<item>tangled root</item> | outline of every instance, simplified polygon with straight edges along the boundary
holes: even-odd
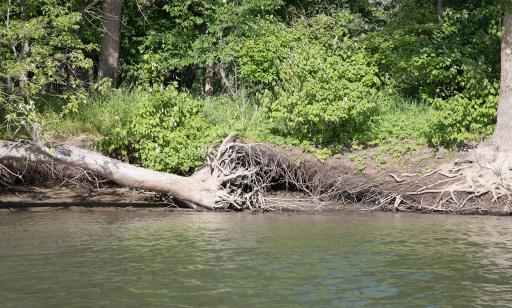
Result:
[[[37,186],[44,187],[67,186],[71,185],[76,186],[84,186],[92,189],[102,187],[106,182],[111,182],[89,171],[74,167],[51,163],[36,163],[27,161],[23,163],[16,161],[7,162],[0,163],[0,187],[12,188],[14,186]]]
[[[282,148],[262,143],[248,143],[236,139],[236,135],[232,134],[216,150],[209,153],[206,166],[191,177],[192,186],[204,180],[207,189],[195,186],[199,193],[204,192],[208,194],[208,203],[204,207],[211,210],[220,209],[248,210],[255,211],[291,209],[289,210],[318,209],[328,204],[351,204],[365,208],[399,211],[455,212],[459,213],[484,212],[508,214],[512,191],[512,154],[499,152],[492,148],[481,147],[472,151],[464,158],[445,165],[423,176],[404,174],[399,176],[390,174],[397,186],[383,185],[362,174],[347,172],[343,167],[321,162],[311,156],[304,156]],[[4,160],[0,166],[0,186],[23,185],[34,185],[51,186],[68,184],[85,185],[96,187],[106,181],[93,173],[79,168],[53,164],[53,160],[36,163]],[[299,198],[295,197],[286,199],[275,197],[271,191],[284,191],[302,193]]]
[[[367,179],[346,175],[343,171],[323,164],[318,161],[303,161],[298,157],[287,152],[283,149],[266,144],[254,143],[234,142],[234,136],[225,140],[217,150],[208,156],[207,164],[210,168],[212,173],[222,173],[221,187],[217,204],[222,208],[231,208],[239,210],[246,208],[252,211],[261,210],[318,208],[327,202],[349,202],[368,203],[379,196],[374,184],[368,183]],[[293,198],[287,204],[268,197],[268,193],[273,190],[279,190],[296,191],[305,194],[305,198]]]
[[[444,165],[431,172],[413,180],[409,185],[415,183],[421,185],[415,190],[389,194],[374,208],[381,208],[386,210],[423,211],[461,213],[488,212],[503,214],[510,214],[510,209],[512,189],[512,153],[498,152],[495,148],[482,146],[468,152],[465,157]]]

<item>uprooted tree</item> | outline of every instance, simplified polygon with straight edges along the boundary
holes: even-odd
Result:
[[[250,150],[250,146],[234,142],[233,135],[225,139],[215,154],[210,155],[207,166],[188,177],[154,171],[127,164],[92,151],[81,149],[76,147],[56,144],[52,145],[40,145],[36,143],[0,141],[0,158],[1,162],[10,161],[23,161],[33,163],[55,162],[89,171],[123,186],[142,189],[169,194],[192,208],[200,207],[212,210],[219,208],[260,208],[262,204],[260,190],[264,189],[265,179],[256,179],[256,163],[250,160],[251,155],[239,151]],[[240,181],[247,184],[240,186]]]
[[[295,189],[308,195],[308,203],[313,200],[322,201],[330,200],[347,201],[369,201],[378,195],[373,192],[374,185],[361,178],[351,178],[316,163],[299,163],[283,152],[266,144],[250,144],[236,139],[236,134],[230,134],[216,150],[210,151],[204,167],[188,177],[154,171],[124,163],[96,152],[66,145],[55,144],[43,146],[27,142],[18,142],[0,141],[0,162],[58,163],[89,171],[123,186],[147,190],[171,195],[176,202],[192,208],[201,208],[210,210],[223,209],[232,209],[237,210],[302,209],[296,204],[267,204],[265,195],[272,188],[278,187]]]

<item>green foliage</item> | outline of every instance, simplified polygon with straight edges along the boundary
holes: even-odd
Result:
[[[172,86],[165,88],[155,86],[141,97],[143,102],[136,111],[130,122],[122,124],[113,130],[112,134],[105,137],[99,144],[99,149],[111,153],[116,153],[123,159],[135,159],[143,166],[156,170],[170,172],[185,173],[189,172],[203,164],[208,147],[221,138],[225,133],[207,124],[203,111],[203,102],[194,99],[184,93],[180,93]]]
[[[54,83],[57,87],[61,84],[72,88],[78,86],[79,81],[74,74],[77,69],[92,69],[92,60],[85,57],[84,52],[95,48],[95,44],[86,44],[82,42],[77,34],[82,17],[75,9],[72,2],[66,1],[40,1],[28,1],[26,5],[17,4],[13,1],[10,7],[5,6],[1,8],[0,14],[5,17],[9,11],[9,21],[0,25],[0,77],[10,77],[14,83],[21,74],[31,72],[26,89],[14,88],[15,91],[24,91],[30,94],[40,93],[43,86]]]
[[[500,45],[500,21],[502,10],[498,2],[482,1],[469,1],[465,3],[457,3],[445,2],[446,8],[440,20],[427,3],[405,0],[393,19],[384,27],[368,36],[367,45],[373,50],[381,72],[386,72],[385,81],[398,89],[404,95],[416,97],[431,106],[433,114],[425,135],[430,144],[450,146],[484,138],[491,134],[495,122],[498,90]]]
[[[491,83],[485,80],[474,93],[467,91],[453,96],[445,100],[438,98],[434,100],[432,104],[434,111],[433,120],[429,127],[428,136],[429,142],[437,146],[442,145],[448,146],[453,145],[459,145],[465,142],[472,141],[480,141],[484,138],[492,134],[496,121],[498,98],[499,86],[498,82]]]
[[[376,110],[376,106],[370,98],[376,91],[379,81],[376,75],[376,67],[371,64],[365,51],[350,39],[348,28],[354,17],[344,11],[335,16],[319,16],[307,21],[296,22],[292,27],[263,25],[271,31],[264,31],[264,36],[248,40],[239,53],[241,77],[255,84],[259,84],[263,90],[262,101],[268,117],[275,125],[277,133],[293,135],[301,139],[323,144],[335,142],[346,143],[355,137],[357,133],[364,131]]]
[[[123,43],[125,57],[124,68],[127,76],[140,81],[149,82],[177,80],[181,78],[180,72],[192,65],[196,68],[203,68],[216,62],[220,62],[227,66],[232,66],[233,55],[232,51],[251,30],[251,25],[273,13],[283,5],[282,1],[264,0],[220,1],[215,0],[201,1],[196,0],[174,1],[164,1],[159,4],[155,4],[151,1],[130,0],[127,4],[131,9],[127,11],[128,23],[135,26],[125,28],[127,38]],[[153,6],[149,13],[143,13],[139,10],[141,1],[146,6]]]
[[[120,64],[123,89],[117,90],[96,81],[93,63],[97,63],[102,30],[100,19],[101,5],[87,7],[84,1],[35,0],[31,1],[4,1],[0,3],[0,78],[2,85],[0,121],[18,126],[0,131],[5,138],[22,126],[22,138],[33,138],[34,128],[58,134],[86,133],[105,138],[98,143],[101,150],[153,169],[186,173],[201,165],[207,147],[232,131],[238,131],[246,138],[300,147],[324,159],[345,149],[360,151],[369,146],[378,146],[382,149],[373,160],[383,164],[382,155],[395,157],[415,151],[426,144],[437,146],[452,146],[483,138],[491,134],[496,118],[498,95],[501,19],[505,0],[444,0],[445,12],[438,17],[432,1],[399,0],[393,1],[346,0],[325,1],[313,0],[170,1],[166,0],[124,0]],[[204,98],[204,87],[209,77],[217,96]],[[220,95],[227,81],[236,94],[231,98]],[[222,67],[225,77],[218,70],[207,78],[206,69]]]
[[[139,108],[140,110],[145,94],[141,91],[132,91],[125,89],[109,89],[106,91],[89,91],[84,101],[75,112],[63,112],[66,105],[60,98],[56,99],[51,97],[46,97],[43,101],[39,102],[40,119],[42,123],[44,131],[59,135],[66,135],[89,134],[95,136],[105,136],[110,134],[116,127],[125,125],[130,122]]]
[[[372,128],[368,131],[367,136],[361,140],[370,145],[380,145],[384,144],[395,145],[411,143],[421,145],[426,144],[425,135],[432,120],[432,113],[430,108],[425,104],[413,99],[406,99],[396,93],[391,89],[386,89],[373,98],[379,103],[379,111],[378,115],[373,122]]]
[[[37,118],[35,111],[48,95],[60,98],[65,106],[64,112],[75,112],[86,97],[83,82],[77,75],[92,71],[93,60],[84,56],[88,52],[95,49],[95,43],[84,43],[78,34],[82,20],[82,14],[78,11],[79,3],[74,1],[46,0],[34,1],[3,1],[0,5],[0,15],[4,19],[0,26],[0,78],[2,85],[0,104],[7,129],[18,133],[16,137],[38,139],[40,134],[41,119]]]

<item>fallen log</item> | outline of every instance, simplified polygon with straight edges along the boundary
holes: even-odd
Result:
[[[20,142],[0,141],[0,162],[9,161],[26,161],[32,163],[42,163],[53,162],[87,170],[123,186],[169,194],[193,208],[200,207],[211,210],[228,207],[222,198],[223,184],[244,175],[240,172],[235,174],[225,174],[210,165],[199,170],[189,177],[155,171],[135,166],[108,157],[96,152],[67,145],[53,144],[43,147],[32,143]],[[224,142],[219,151],[223,151],[222,146],[227,147],[235,136],[231,135]],[[221,162],[215,161],[214,163],[221,166]]]
[[[378,197],[378,192],[374,190],[375,185],[369,182],[363,177],[359,178],[344,174],[342,170],[338,170],[315,161],[302,161],[294,154],[288,155],[284,149],[264,144],[245,143],[236,140],[236,134],[230,134],[216,150],[209,153],[205,166],[190,176],[183,176],[150,170],[125,163],[93,151],[62,144],[39,145],[27,142],[18,142],[0,141],[0,167],[5,168],[1,163],[15,161],[48,164],[60,164],[82,169],[112,181],[122,186],[162,193],[171,195],[174,200],[193,208],[202,208],[210,210],[281,210],[286,208],[281,204],[275,206],[266,202],[265,194],[274,188],[302,192],[310,201],[312,208],[317,208],[326,201],[360,203],[369,202]],[[292,204],[291,209],[296,209]]]

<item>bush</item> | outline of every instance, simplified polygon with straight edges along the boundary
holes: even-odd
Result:
[[[204,115],[202,102],[194,99],[185,93],[180,93],[172,86],[163,89],[156,86],[140,96],[143,101],[130,122],[115,128],[112,133],[100,141],[98,145],[99,149],[111,153],[115,153],[122,159],[134,161],[145,167],[155,170],[176,173],[187,173],[202,165],[209,146],[222,138],[226,133],[208,124]]]
[[[261,39],[249,40],[240,52],[241,74],[244,79],[259,87],[264,109],[269,120],[274,123],[275,133],[294,136],[299,139],[312,141],[318,144],[343,143],[351,141],[357,134],[366,130],[377,109],[370,97],[376,93],[379,84],[376,67],[368,61],[368,55],[350,38],[348,29],[353,19],[352,15],[343,12],[334,16],[319,16],[307,21],[299,21],[291,27],[264,25],[269,29]]]
[[[482,89],[474,91],[468,91],[457,94],[445,100],[441,99],[435,99],[432,104],[434,115],[431,123],[429,127],[427,136],[430,143],[434,145],[459,145],[468,141],[477,141],[491,135],[495,126],[497,113],[499,82],[490,83],[489,81],[482,81]]]

